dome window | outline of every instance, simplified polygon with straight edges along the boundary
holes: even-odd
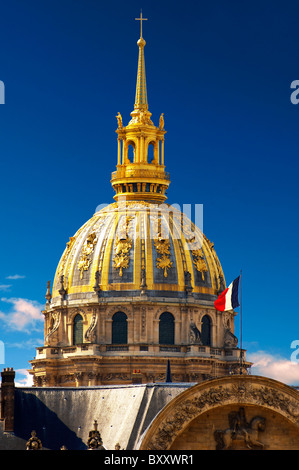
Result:
[[[165,312],[160,315],[159,322],[159,344],[161,344],[165,345],[174,344],[174,318],[172,314],[168,312]]]
[[[201,337],[203,345],[208,346],[212,345],[211,344],[211,320],[209,316],[207,315],[206,315],[202,318],[202,322]]]
[[[73,324],[73,345],[83,344],[83,319],[81,315],[79,314],[78,314],[74,317]]]
[[[116,313],[115,313],[112,318],[112,344],[127,344],[127,315],[120,311]]]

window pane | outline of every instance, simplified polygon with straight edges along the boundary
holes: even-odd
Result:
[[[73,343],[74,345],[83,343],[83,320],[82,316],[78,314],[78,315],[75,316],[73,324]]]
[[[122,312],[118,312],[113,315],[112,320],[112,344],[127,344],[127,315]]]
[[[203,345],[210,346],[211,344],[211,321],[209,316],[205,315],[202,319],[202,324],[201,337]]]
[[[159,344],[174,344],[174,318],[172,314],[168,312],[165,312],[161,314],[159,324]]]

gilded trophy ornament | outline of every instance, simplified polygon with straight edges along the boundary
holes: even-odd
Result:
[[[172,267],[173,263],[170,259],[170,243],[169,239],[163,239],[159,236],[158,238],[154,240],[154,245],[157,251],[157,252],[162,256],[157,258],[156,263],[156,267],[159,269],[163,269],[164,271],[164,277],[167,277],[168,273],[168,270]]]
[[[198,250],[192,250],[193,260],[193,262],[197,271],[201,273],[202,277],[203,282],[204,280],[204,272],[207,272],[208,270],[206,262],[205,262],[203,253],[201,249],[196,249]]]
[[[123,275],[123,270],[128,268],[130,260],[130,251],[133,245],[133,242],[129,235],[129,228],[130,222],[135,218],[133,216],[129,217],[126,217],[124,222],[120,223],[118,230],[118,234],[115,241],[115,245],[114,249],[115,255],[113,261],[115,269],[119,269],[119,274],[121,278]]]
[[[124,269],[128,268],[130,259],[130,251],[133,245],[133,244],[132,240],[128,237],[124,239],[120,239],[118,236],[115,242],[115,248],[114,267],[119,270],[119,274],[122,278],[123,274],[123,269]]]
[[[76,239],[76,237],[70,237],[68,242],[67,242],[65,251],[61,260],[59,267],[59,274],[63,272],[65,266],[66,260],[73,246]]]
[[[94,420],[94,429],[89,432],[89,435],[87,443],[88,449],[89,450],[104,450],[103,443],[100,432],[98,430],[98,425],[97,420]]]
[[[83,273],[88,270],[91,262],[91,260],[89,256],[93,253],[94,248],[97,238],[96,239],[96,234],[94,232],[89,235],[84,244],[80,258],[78,262],[78,268],[81,272],[80,279],[84,278],[83,277]]]
[[[37,437],[36,432],[34,429],[31,433],[31,438],[27,441],[26,446],[26,450],[38,450],[42,449],[42,444],[41,440]]]

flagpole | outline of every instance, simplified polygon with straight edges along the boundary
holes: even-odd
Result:
[[[242,269],[240,272],[240,375],[242,375],[243,356],[243,349],[242,343],[243,345],[242,330]]]

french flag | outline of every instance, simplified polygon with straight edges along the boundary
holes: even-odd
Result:
[[[239,286],[240,276],[237,278],[222,292],[214,303],[216,310],[220,311],[224,311],[231,310],[239,306]]]

